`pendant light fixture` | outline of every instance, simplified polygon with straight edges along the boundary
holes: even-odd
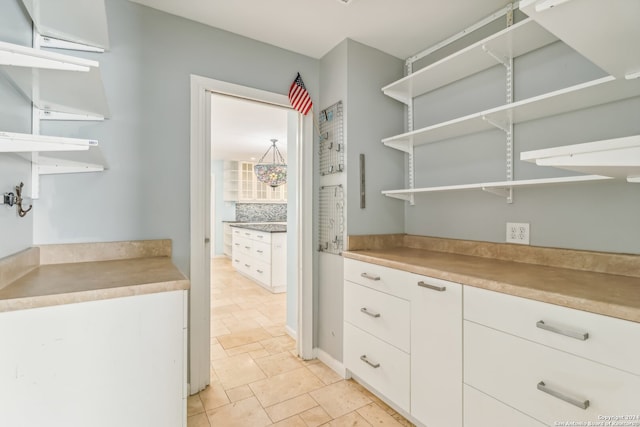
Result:
[[[284,159],[276,145],[278,139],[271,139],[272,144],[254,167],[254,172],[258,180],[274,188],[286,183],[287,173],[287,166]],[[268,164],[265,160],[271,150],[273,151],[272,156],[272,162]]]

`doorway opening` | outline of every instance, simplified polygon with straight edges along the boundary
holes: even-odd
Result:
[[[296,336],[296,347],[294,351],[303,359],[312,359],[312,318],[312,231],[311,226],[312,198],[312,117],[303,117],[290,108],[287,96],[192,75],[191,82],[191,267],[189,366],[190,395],[206,388],[210,381],[210,361],[212,349],[210,345],[211,327],[211,252],[216,252],[214,239],[219,241],[224,236],[211,231],[212,203],[211,196],[212,152],[210,143],[216,109],[212,102],[212,96],[223,96],[284,109],[287,113],[287,160],[288,166],[286,223],[287,231],[287,302],[288,312],[286,318],[288,333]],[[220,179],[217,175],[214,179],[218,186]],[[218,203],[214,202],[214,209],[218,210]],[[219,109],[218,114],[223,114],[224,109]],[[263,141],[263,150],[268,147]]]

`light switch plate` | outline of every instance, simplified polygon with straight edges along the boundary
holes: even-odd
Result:
[[[506,243],[512,243],[528,245],[530,244],[530,223],[506,223]]]

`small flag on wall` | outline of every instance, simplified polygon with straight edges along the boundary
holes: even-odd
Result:
[[[293,108],[301,113],[305,115],[309,112],[312,107],[312,102],[310,97],[306,89],[302,79],[299,72],[298,73],[290,88],[289,93],[289,99]]]

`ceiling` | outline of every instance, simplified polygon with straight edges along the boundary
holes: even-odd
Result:
[[[211,126],[212,130],[212,159],[217,160],[233,160],[258,161],[271,145],[270,139],[278,139],[277,147],[286,159],[287,135],[287,119],[288,109],[258,102],[246,100],[224,95],[212,94],[212,100],[211,104],[212,116]]]
[[[318,59],[322,57],[343,40],[349,38],[399,58],[404,59],[464,29],[511,2],[506,0],[352,0],[347,5],[340,0],[132,0],[137,3],[270,44]]]

